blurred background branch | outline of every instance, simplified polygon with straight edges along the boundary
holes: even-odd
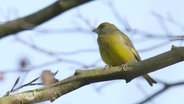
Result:
[[[9,21],[5,23],[0,25],[0,36],[1,38],[6,36],[12,34],[19,32],[23,30],[29,30],[41,24],[62,13],[72,8],[87,2],[92,1],[90,0],[57,0],[56,2],[45,8],[35,13],[22,18],[16,19],[18,20]]]

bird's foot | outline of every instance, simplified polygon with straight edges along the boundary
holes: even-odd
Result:
[[[112,67],[111,65],[105,65],[104,70],[108,69]]]
[[[124,70],[128,65],[128,63],[123,64],[121,66],[121,70]]]

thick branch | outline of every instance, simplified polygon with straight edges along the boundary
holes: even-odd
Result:
[[[61,13],[65,12],[65,11],[77,6],[85,3],[90,1],[92,0],[59,0],[49,6],[35,13],[25,17],[17,19],[17,20],[10,21],[5,23],[5,24],[0,25],[0,38],[4,37],[10,34],[16,33],[21,31],[31,29],[39,25],[60,14]]]
[[[184,47],[173,47],[172,50],[156,56],[137,63],[132,66],[127,67],[125,70],[122,70],[121,67],[114,67],[107,69],[102,68],[87,70],[77,70],[74,75],[63,80],[59,82],[49,86],[33,90],[23,92],[12,95],[6,96],[2,98],[0,98],[0,104],[7,104],[11,103],[15,104],[32,103],[50,100],[51,101],[53,101],[59,97],[83,86],[91,83],[110,80],[121,79],[125,79],[127,82],[135,78],[144,74],[158,70],[161,68],[171,65],[184,60]]]

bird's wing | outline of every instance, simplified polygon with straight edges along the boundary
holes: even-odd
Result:
[[[128,36],[123,33],[122,32],[122,37],[125,41],[125,43],[129,48],[130,46],[130,49],[134,55],[137,60],[137,61],[141,61],[141,59],[138,53],[135,49],[131,41]]]
[[[137,61],[141,61],[141,59],[139,55],[135,49],[134,48],[130,48],[132,52],[137,60]]]

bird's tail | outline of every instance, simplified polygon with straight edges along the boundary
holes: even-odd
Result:
[[[149,84],[150,86],[154,86],[152,85],[158,83],[147,74],[146,74],[144,75],[143,76]]]

